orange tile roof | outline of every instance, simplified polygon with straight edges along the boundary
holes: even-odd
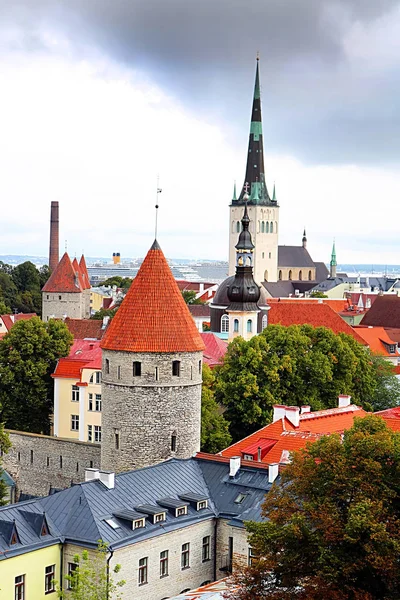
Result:
[[[339,313],[344,310],[348,305],[347,299],[341,299],[319,298],[295,298],[268,298],[268,304],[281,303],[294,303],[302,305],[306,304],[313,305],[320,304],[324,304],[328,306],[337,313]]]
[[[5,327],[7,331],[1,333],[7,333],[12,327],[15,323],[21,320],[28,320],[32,318],[37,316],[36,313],[19,313],[15,314],[10,314],[0,315]]]
[[[365,417],[368,414],[361,408],[354,405],[350,405],[342,408],[336,408],[306,413],[300,416],[300,420],[299,427],[300,431],[304,431],[321,434],[325,434],[337,432],[342,432],[347,429],[352,427],[355,417]]]
[[[86,263],[83,253],[82,255],[79,264],[80,270],[82,274],[83,280],[85,287],[84,289],[89,289],[91,288],[89,276],[87,269]]]
[[[43,292],[58,293],[80,293],[82,290],[81,282],[79,276],[79,268],[78,271],[78,280],[76,280],[75,271],[67,253],[65,252],[60,261],[41,291]]]
[[[293,431],[285,431],[271,450],[268,453],[265,458],[268,462],[268,464],[278,463],[287,461],[289,453],[306,447],[307,444],[317,441],[322,435],[316,433]]]
[[[271,307],[268,313],[268,320],[269,324],[280,324],[285,326],[309,324],[315,327],[323,326],[329,328],[336,334],[340,332],[345,333],[352,336],[360,343],[365,346],[365,342],[352,327],[345,322],[331,307],[323,303],[312,304],[308,303],[293,302],[289,303],[283,302],[270,303]]]
[[[231,457],[241,455],[248,446],[254,442],[256,442],[261,439],[265,439],[278,440],[282,434],[286,429],[293,430],[294,428],[289,421],[280,419],[278,421],[267,425],[256,432],[233,444],[221,452],[220,454],[225,457]]]
[[[90,369],[101,370],[102,364],[102,353],[99,340],[91,340],[79,339],[74,341],[68,357],[59,359],[55,371],[52,375],[53,378],[68,378],[80,380],[81,374],[83,368]]]
[[[75,319],[67,317],[64,321],[70,331],[75,339],[79,339],[92,338],[100,340],[103,336],[105,332],[105,329],[103,329],[103,324],[102,320],[92,319]]]
[[[385,356],[398,356],[397,351],[390,353],[387,348],[387,346],[396,345],[396,342],[390,338],[387,332],[383,327],[361,326],[354,326],[357,332],[365,341],[368,345],[371,351],[377,354]]]
[[[58,361],[55,371],[52,375],[53,378],[64,378],[80,380],[82,370],[88,362],[84,360],[78,360],[67,358],[63,358]]]
[[[103,338],[101,346],[106,349],[133,352],[188,352],[203,351],[205,347],[191,315],[173,276],[171,270],[157,241],[155,241],[147,254],[120,307],[111,322]],[[164,302],[167,297],[169,302]]]

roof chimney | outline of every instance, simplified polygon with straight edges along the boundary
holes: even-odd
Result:
[[[310,413],[311,409],[312,408],[308,405],[305,405],[301,406],[301,409],[300,414]]]
[[[59,261],[59,205],[58,201],[52,201],[51,204],[50,231],[49,258],[49,264],[50,272],[53,272],[57,266]]]
[[[114,489],[115,485],[115,473],[111,471],[106,471],[100,470],[99,473],[99,478],[102,483],[109,489]]]
[[[282,405],[273,405],[273,423],[281,419],[285,416],[286,406]]]
[[[285,414],[286,418],[291,422],[294,427],[299,427],[300,415],[300,408],[295,406],[289,406],[291,407],[286,407]]]
[[[86,468],[85,471],[85,482],[95,480],[100,478],[100,472],[98,468]]]
[[[351,403],[351,396],[349,395],[339,395],[338,398],[338,407],[341,408],[349,406]]]
[[[260,446],[259,446],[257,450],[257,461],[260,462],[262,461],[262,450]]]
[[[268,466],[268,477],[269,483],[273,483],[279,474],[279,464],[277,463],[273,463],[269,465]]]
[[[240,468],[241,464],[241,458],[240,456],[230,457],[230,471],[229,476],[231,477],[235,477]]]

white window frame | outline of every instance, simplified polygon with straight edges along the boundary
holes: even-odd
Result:
[[[139,586],[144,585],[148,583],[148,557],[144,557],[140,559],[139,558],[138,583]]]
[[[79,387],[76,385],[72,385],[72,389],[71,400],[73,402],[79,402]]]
[[[56,591],[55,590],[55,577],[56,565],[54,564],[45,567],[45,594]]]
[[[165,512],[161,512],[153,515],[153,524],[154,524],[165,521],[166,519],[166,514]]]
[[[229,316],[227,315],[223,315],[221,318],[221,333],[229,333]]]
[[[15,600],[25,600],[25,574],[17,576],[14,579],[15,584],[14,585],[14,596]]]
[[[169,550],[165,550],[160,552],[160,579],[169,575]]]
[[[185,569],[190,568],[190,542],[186,542],[188,543],[182,544],[181,553],[181,570]]]
[[[97,443],[101,443],[101,426],[95,425],[94,426],[94,442]]]
[[[71,415],[71,431],[79,431],[79,415]]]
[[[208,506],[208,500],[206,499],[204,500],[202,500],[197,503],[197,511],[199,511],[207,508]]]
[[[101,394],[95,394],[95,411],[97,412],[101,412],[102,408],[102,398]]]
[[[93,441],[93,427],[92,425],[88,425],[88,441],[91,442]]]
[[[176,510],[175,516],[178,517],[182,516],[187,515],[187,506],[181,506],[183,507],[178,507]]]

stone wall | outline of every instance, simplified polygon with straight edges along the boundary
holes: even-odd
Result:
[[[218,520],[217,529],[217,546],[216,569],[216,580],[225,577],[229,571],[230,566],[234,571],[239,565],[244,566],[248,564],[248,560],[249,546],[247,534],[245,528],[237,527],[230,525],[228,520],[222,518]],[[229,537],[233,537],[233,553],[232,562],[230,561],[229,552]]]
[[[202,352],[184,353],[134,353],[103,350],[102,389],[102,430],[101,465],[103,469],[119,472],[155,464],[171,457],[188,458],[200,449],[202,358]],[[180,372],[178,377],[172,374],[172,361],[180,361]],[[141,376],[133,376],[133,361],[141,364]],[[175,442],[175,450],[172,441],[174,436]]]
[[[8,471],[15,481],[17,488],[17,498],[21,492],[39,496],[48,495],[50,487],[59,488],[66,488],[70,486],[71,482],[76,483],[84,481],[85,477],[85,469],[91,467],[100,468],[100,445],[72,440],[10,430],[6,430],[9,434],[12,447],[8,454],[3,455],[2,460],[4,469]]]
[[[64,318],[65,315],[71,318],[76,318],[78,319],[87,318],[91,315],[85,313],[85,298],[84,293],[80,292],[72,293],[50,293],[42,292],[42,320],[46,322],[52,317],[60,319]],[[90,290],[88,290],[90,297]]]

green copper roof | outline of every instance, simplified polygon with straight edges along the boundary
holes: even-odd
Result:
[[[262,122],[260,121],[252,121],[251,123],[250,130],[250,134],[254,134],[254,140],[258,142],[260,135],[262,135]]]
[[[274,182],[273,192],[272,201],[276,202],[277,201],[276,196],[276,191],[275,184]]]
[[[331,258],[330,265],[333,266],[337,266],[336,255],[335,244],[335,240],[333,243]]]
[[[236,185],[236,180],[234,183],[234,187],[232,201],[236,201],[237,200]]]

